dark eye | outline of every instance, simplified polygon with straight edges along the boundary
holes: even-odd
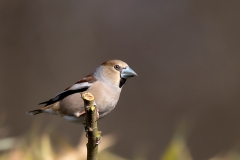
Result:
[[[120,70],[120,66],[119,65],[115,65],[114,67],[116,70]]]

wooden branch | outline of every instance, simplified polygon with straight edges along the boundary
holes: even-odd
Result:
[[[99,142],[101,138],[101,132],[98,131],[97,122],[97,109],[94,100],[94,96],[90,93],[84,93],[82,94],[82,98],[84,101],[84,105],[86,114],[85,121],[86,119],[85,130],[87,133],[88,140],[87,147],[87,160],[97,160],[98,146]]]

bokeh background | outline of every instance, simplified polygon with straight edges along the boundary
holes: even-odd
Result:
[[[103,131],[103,135],[110,134],[116,137],[117,143],[108,149],[113,153],[129,159],[144,157],[148,159],[158,159],[163,156],[170,145],[176,132],[184,133],[184,142],[191,158],[195,160],[203,160],[226,155],[232,152],[238,154],[240,150],[240,115],[240,28],[240,0],[230,0],[192,1],[188,0],[170,1],[163,0],[153,1],[136,0],[128,1],[117,1],[113,0],[91,1],[38,0],[34,1],[26,0],[12,0],[8,1],[0,1],[0,113],[5,117],[4,123],[8,131],[6,135],[10,137],[17,137],[23,135],[34,126],[41,128],[51,125],[54,131],[62,135],[71,145],[76,145],[83,131],[83,127],[69,122],[56,116],[45,115],[31,116],[25,114],[26,111],[38,108],[38,103],[47,100],[86,75],[90,73],[103,62],[110,59],[120,59],[126,62],[137,72],[139,76],[128,80],[124,87],[119,103],[113,112],[99,122],[99,128]]]

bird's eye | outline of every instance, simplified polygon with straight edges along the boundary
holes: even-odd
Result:
[[[120,70],[120,66],[119,65],[115,65],[114,67],[116,70]]]

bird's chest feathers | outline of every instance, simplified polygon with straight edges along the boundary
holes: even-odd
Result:
[[[95,93],[95,96],[94,94],[96,104],[99,110],[99,112],[105,112],[109,110],[110,111],[115,107],[119,99],[120,94],[121,90],[121,89],[113,87],[106,86],[105,84],[98,84],[101,86],[99,90],[94,89],[96,88],[91,88],[90,90],[90,94],[92,89],[92,93]]]

